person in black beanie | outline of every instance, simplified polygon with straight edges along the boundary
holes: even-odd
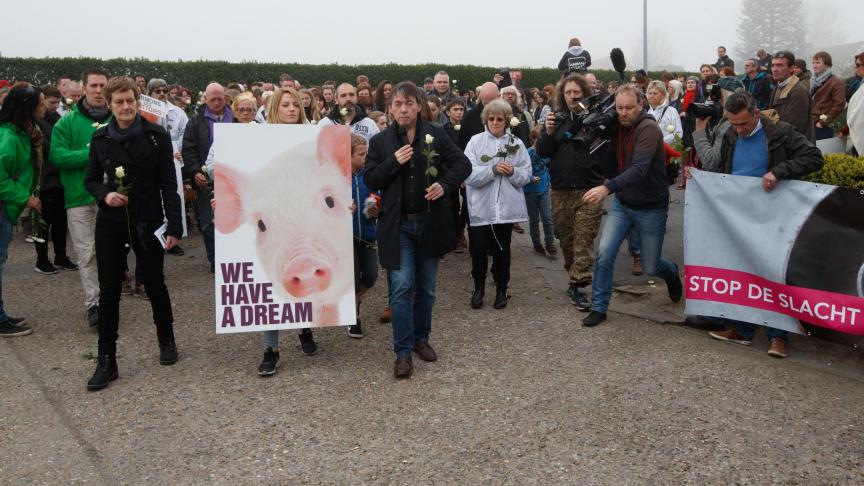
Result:
[[[173,312],[163,273],[164,251],[175,247],[182,235],[182,218],[176,180],[171,139],[164,129],[143,119],[138,113],[140,92],[135,82],[125,76],[110,79],[104,91],[114,118],[94,133],[91,144],[89,162],[84,180],[87,191],[95,197],[98,207],[95,235],[96,255],[100,288],[99,303],[99,332],[97,369],[87,384],[88,390],[100,390],[117,378],[116,345],[119,316],[119,303],[128,246],[140,257],[144,266],[144,285],[152,307],[160,351],[160,365],[171,365],[177,361],[177,352],[173,330]],[[163,244],[154,234],[163,224],[164,217],[167,221]]]

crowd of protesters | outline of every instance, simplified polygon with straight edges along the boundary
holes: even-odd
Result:
[[[376,283],[379,262],[387,274],[388,305],[379,320],[392,323],[395,377],[411,376],[413,353],[430,362],[438,358],[430,343],[439,259],[450,251],[469,252],[474,289],[465,303],[475,309],[483,308],[490,255],[496,310],[508,307],[512,233],[527,221],[534,252],[557,260],[559,243],[569,281],[567,295],[589,328],[605,321],[612,291],[612,272],[619,247],[627,239],[636,276],[645,273],[662,278],[674,303],[683,298],[680,263],[662,257],[671,183],[685,184],[691,168],[761,178],[764,191],[772,191],[780,180],[801,178],[825,163],[814,141],[838,135],[858,140],[861,128],[837,122],[861,107],[864,53],[855,56],[855,76],[845,81],[832,72],[833,58],[825,51],[811,56],[812,73],[791,51],[759,52],[741,64],[745,71],[739,76],[724,47],[718,48],[718,59],[691,76],[666,73],[654,81],[642,70],[605,85],[591,71],[591,56],[575,37],[560,61],[561,78],[554,86],[523,87],[519,70],[503,70],[475,89],[458,90],[446,71],[439,71],[418,86],[410,82],[372,81],[366,76],[306,87],[287,73],[277,81],[210,83],[196,101],[190,89],[159,79],[113,77],[101,69],[87,70],[77,81],[65,76],[44,87],[0,81],[0,278],[16,221],[23,213],[34,227],[27,239],[35,242],[36,272],[78,271],[83,286],[86,320],[99,334],[97,368],[87,387],[98,391],[117,378],[116,344],[121,293],[137,294],[151,301],[162,365],[178,361],[170,299],[163,274],[164,252],[181,254],[182,219],[174,166],[180,160],[187,198],[204,241],[210,273],[215,267],[214,214],[220,203],[212,194],[215,123],[350,125],[357,319],[347,330],[351,338],[363,338],[359,307],[364,293]],[[571,141],[586,130],[576,122],[594,94],[612,95],[619,127],[601,151]],[[742,322],[690,316],[687,323],[711,330],[711,337],[749,346],[755,326]],[[139,115],[142,93],[168,103],[167,126],[153,125]],[[264,332],[265,353],[257,373],[272,376],[279,360],[279,332]],[[0,335],[21,336],[32,332],[23,318],[10,317],[0,303]],[[788,356],[788,334],[767,324],[771,356]],[[304,354],[317,351],[311,329],[299,332]],[[714,104],[723,116],[701,116],[693,107]],[[135,271],[126,268],[128,251],[135,252]],[[671,159],[682,156],[684,173],[678,174]],[[164,243],[153,234],[167,220]],[[436,153],[431,169],[423,153]],[[48,239],[53,243],[54,261],[48,259]],[[67,255],[67,232],[75,260]],[[606,210],[603,200],[614,194]]]

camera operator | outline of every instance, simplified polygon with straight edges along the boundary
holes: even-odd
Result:
[[[559,81],[556,91],[555,112],[547,114],[544,131],[537,144],[537,153],[542,158],[550,158],[549,171],[551,176],[553,224],[564,255],[564,266],[569,275],[569,285],[567,293],[578,310],[588,312],[591,307],[588,298],[580,289],[591,284],[593,264],[593,245],[600,226],[602,206],[599,201],[585,203],[583,196],[587,190],[603,183],[603,170],[589,152],[589,146],[572,142],[572,137],[585,129],[574,130],[578,116],[584,111],[582,100],[592,95],[592,88],[581,74],[571,73]]]
[[[626,84],[618,89],[615,96],[615,104],[619,125],[612,133],[609,161],[618,175],[584,194],[583,201],[590,204],[599,204],[608,194],[615,194],[601,233],[593,281],[591,313],[583,319],[583,326],[592,327],[605,321],[612,290],[614,263],[621,244],[631,229],[635,227],[640,237],[643,268],[648,275],[658,276],[666,282],[670,299],[677,303],[683,295],[683,288],[676,264],[660,257],[665,235],[669,201],[669,192],[665,166],[665,153],[662,133],[654,118],[644,112],[641,90]]]
[[[759,112],[755,98],[747,92],[738,92],[728,96],[725,104],[726,122],[718,127],[716,141],[710,141],[704,130],[707,120],[697,120],[697,129],[694,133],[695,148],[702,159],[704,170],[735,175],[761,177],[763,191],[770,192],[777,186],[778,180],[797,179],[822,168],[824,160],[818,148],[803,134],[787,123],[782,121],[775,123]],[[726,320],[730,327],[727,331],[709,333],[711,337],[744,345],[751,344],[755,329],[755,325],[738,321]],[[771,344],[768,355],[782,358],[788,355],[788,332],[768,327],[767,336]]]

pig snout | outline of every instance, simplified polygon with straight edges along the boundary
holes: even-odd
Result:
[[[286,262],[282,270],[282,285],[288,293],[297,298],[302,298],[314,293],[322,292],[329,287],[333,276],[333,266],[328,262],[320,258],[305,256],[298,256]]]

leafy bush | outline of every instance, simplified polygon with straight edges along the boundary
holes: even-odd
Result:
[[[810,174],[803,180],[842,187],[864,190],[864,157],[855,157],[845,154],[830,154],[825,157],[825,164],[821,170]]]
[[[456,87],[473,89],[484,82],[489,81],[499,68],[485,66],[430,64],[407,65],[391,64],[367,65],[351,65],[331,64],[323,65],[246,62],[240,63],[201,60],[191,61],[154,61],[142,58],[128,59],[103,59],[83,57],[73,58],[1,58],[0,59],[0,78],[12,81],[23,80],[42,85],[55,82],[57,77],[65,74],[77,79],[84,70],[100,66],[112,75],[131,75],[139,73],[150,79],[156,77],[165,79],[170,83],[178,83],[198,91],[203,90],[208,83],[215,81],[225,84],[232,81],[248,83],[255,81],[277,81],[282,73],[289,73],[306,86],[319,85],[328,80],[354,82],[357,75],[366,74],[374,84],[383,79],[394,81],[411,80],[420,85],[425,77],[431,77],[439,70],[446,70],[452,79],[457,80]],[[561,76],[556,68],[521,68],[523,87],[541,87],[547,84],[554,84]],[[600,80],[607,82],[618,79],[618,74],[611,70],[593,71]],[[659,78],[660,73],[648,73],[653,78]]]

